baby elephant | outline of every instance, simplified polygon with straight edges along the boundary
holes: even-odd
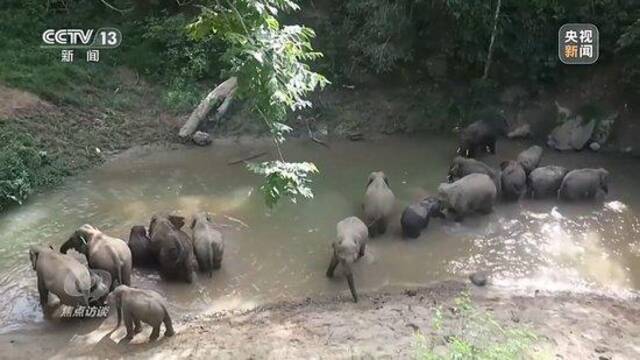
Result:
[[[208,272],[210,278],[214,270],[220,268],[224,252],[224,240],[221,233],[214,228],[212,219],[208,213],[204,212],[199,212],[194,217],[191,226],[193,232],[192,237],[194,245],[194,250],[197,261],[199,265],[200,271]]]
[[[115,305],[118,319],[116,329],[120,327],[123,316],[127,331],[126,340],[131,340],[135,334],[141,332],[141,322],[147,323],[153,327],[149,340],[154,341],[159,337],[160,325],[164,322],[166,330],[164,335],[169,337],[175,334],[165,301],[161,295],[154,291],[134,288],[124,285],[119,285],[115,289],[107,298],[109,304]]]
[[[366,247],[366,243],[368,238],[368,230],[365,224],[358,218],[353,216],[344,219],[337,224],[337,238],[332,242],[333,254],[330,264],[326,273],[327,277],[333,277],[334,271],[338,264],[341,264],[345,272],[348,283],[354,302],[358,302],[358,296],[355,288],[351,266],[354,262],[364,255]]]
[[[542,147],[538,146],[539,145],[534,145],[519,154],[517,158],[517,162],[521,164],[523,168],[527,175],[537,168],[540,162],[543,151]]]
[[[519,162],[513,161],[505,161],[501,163],[501,190],[502,197],[506,200],[519,200],[526,194],[527,186],[527,176],[523,167]]]
[[[528,186],[532,198],[537,199],[557,197],[557,193],[568,170],[564,167],[551,165],[537,168],[530,173],[528,177]]]
[[[444,215],[441,211],[441,201],[434,197],[428,197],[420,201],[409,205],[403,212],[401,218],[401,224],[403,235],[408,238],[416,238],[420,235],[421,231],[427,227],[431,216],[444,218]]]
[[[564,178],[558,192],[558,199],[563,200],[571,201],[578,200],[592,200],[603,201],[608,191],[608,178],[609,174],[607,170],[600,168],[598,169],[581,169],[570,171]]]
[[[454,216],[456,221],[461,221],[464,215],[476,212],[489,213],[493,210],[497,195],[497,191],[494,183],[488,175],[482,174],[470,174],[452,183],[442,183],[439,187],[439,197],[442,202],[442,207]]]
[[[366,224],[369,230],[369,234],[373,237],[379,234],[385,234],[388,220],[394,207],[395,197],[389,186],[389,182],[383,171],[373,172],[369,175],[367,187],[363,204],[364,215]]]

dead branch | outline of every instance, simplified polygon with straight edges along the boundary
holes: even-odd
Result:
[[[221,99],[222,103],[218,108],[216,112],[216,118],[221,118],[225,114],[229,107],[237,88],[237,77],[231,77],[219,85],[204,98],[192,113],[179,132],[179,136],[183,138],[191,136],[197,129],[200,123],[208,114],[211,110],[213,106],[218,104]]]
[[[230,165],[234,165],[252,160],[263,156],[267,154],[267,152],[259,152],[261,153],[252,154],[246,157],[240,159],[234,160],[229,161],[227,164]]]

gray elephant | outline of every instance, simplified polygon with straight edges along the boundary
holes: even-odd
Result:
[[[385,233],[389,218],[393,210],[395,201],[395,197],[389,186],[388,178],[381,170],[370,174],[368,178],[368,182],[363,204],[364,216],[364,220],[368,227],[370,236],[374,236]]]
[[[212,277],[213,269],[220,269],[224,251],[224,240],[222,235],[214,226],[211,216],[206,212],[200,212],[193,216],[191,227],[193,232],[192,237],[194,245],[194,251],[200,270],[206,272]]]
[[[451,182],[458,180],[470,174],[476,173],[488,175],[492,180],[499,194],[501,191],[501,178],[500,173],[481,161],[458,156],[453,159],[448,172],[448,181]]]
[[[131,285],[132,261],[132,255],[127,243],[120,239],[109,236],[105,234],[98,229],[90,225],[85,224],[75,231],[69,239],[61,246],[60,251],[65,254],[69,249],[73,249],[85,255],[88,262],[89,268],[104,270],[110,273],[113,280],[111,286],[112,289],[117,284]]]
[[[442,202],[442,206],[447,212],[452,214],[457,221],[461,221],[465,215],[476,212],[485,213],[491,212],[495,203],[497,195],[497,191],[494,183],[488,175],[475,173],[466,176],[452,183],[441,183],[438,189],[439,198]]]
[[[571,201],[580,200],[592,200],[603,201],[608,193],[608,180],[609,174],[607,170],[600,168],[598,169],[579,169],[568,172],[564,178],[558,191],[558,198],[561,200]]]
[[[104,303],[106,297],[109,293],[111,285],[111,277],[109,273],[101,270],[89,269],[91,280],[90,298],[89,301],[90,305],[100,305]]]
[[[153,267],[157,264],[151,250],[151,241],[144,226],[140,225],[136,225],[131,228],[129,238],[128,245],[132,255],[133,265],[135,267]]]
[[[48,297],[49,293],[55,294],[60,300],[61,304],[72,306],[81,305],[88,306],[89,304],[91,289],[91,276],[87,267],[75,259],[74,257],[56,252],[53,248],[44,246],[31,246],[29,252],[31,264],[37,275],[37,286],[39,294],[40,303],[45,311],[48,303]]]
[[[351,216],[340,221],[337,225],[337,237],[332,243],[332,247],[333,253],[330,264],[325,275],[330,278],[333,277],[335,269],[339,263],[343,267],[354,302],[358,302],[358,297],[353,278],[353,274],[351,268],[352,264],[364,255],[365,253],[368,236],[368,229],[364,222],[355,216]]]
[[[434,197],[428,197],[416,203],[410,204],[403,212],[401,218],[401,226],[403,235],[408,238],[416,238],[420,235],[421,231],[427,227],[431,216],[443,218],[445,217],[441,210],[441,204],[440,200]]]
[[[457,154],[469,158],[477,157],[478,151],[486,151],[495,155],[497,137],[505,132],[506,124],[503,119],[502,119],[491,122],[486,120],[479,120],[472,123],[463,129],[460,134],[460,139],[459,146],[457,150]]]
[[[149,339],[151,341],[156,340],[159,336],[161,323],[164,323],[166,329],[164,335],[168,337],[173,336],[175,332],[172,325],[172,321],[167,309],[166,303],[162,296],[154,291],[134,288],[124,285],[119,285],[107,298],[108,303],[115,306],[117,313],[117,324],[116,329],[120,326],[123,317],[127,331],[126,340],[131,340],[135,334],[141,332],[141,322],[151,325],[153,329]]]
[[[521,199],[526,195],[527,187],[527,176],[523,167],[518,161],[505,161],[501,163],[501,195],[506,200],[512,201]]]
[[[537,168],[530,173],[528,177],[528,184],[529,192],[532,198],[537,199],[557,197],[558,191],[562,183],[562,181],[568,172],[566,168],[559,166],[555,166],[551,165]]]
[[[193,282],[194,278],[195,260],[192,241],[186,233],[181,230],[184,225],[184,217],[169,215],[154,215],[151,220],[149,228],[149,232],[151,248],[152,253],[159,264],[162,275],[167,278],[174,278],[183,280],[189,283]]]
[[[533,145],[519,154],[517,158],[517,162],[521,164],[523,168],[527,175],[537,168],[541,160],[543,152],[543,148],[537,145]]]

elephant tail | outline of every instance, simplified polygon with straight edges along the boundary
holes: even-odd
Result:
[[[207,258],[208,264],[208,274],[210,278],[211,278],[213,274],[214,264],[214,246],[216,246],[212,243],[207,253],[208,259]]]

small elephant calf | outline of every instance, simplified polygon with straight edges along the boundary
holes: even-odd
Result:
[[[351,265],[365,254],[367,240],[368,238],[368,230],[364,222],[355,216],[351,216],[337,223],[337,238],[332,242],[333,254],[330,264],[326,273],[327,277],[333,277],[334,271],[338,264],[341,264],[344,269],[348,283],[354,302],[358,302],[358,296],[355,287],[351,269]]]
[[[116,329],[121,326],[122,317],[124,317],[125,324],[127,331],[126,340],[131,340],[135,334],[141,332],[141,322],[147,323],[153,327],[149,340],[154,342],[159,336],[160,326],[164,321],[165,327],[165,336],[169,337],[175,334],[170,316],[167,310],[165,301],[161,295],[154,291],[134,288],[124,285],[119,285],[115,289],[107,298],[109,304],[115,304],[118,319]]]
[[[431,216],[443,218],[445,217],[441,210],[441,204],[440,200],[434,197],[428,197],[416,203],[410,204],[403,212],[401,218],[401,226],[403,235],[408,238],[416,238],[420,236],[421,231],[427,227]]]

